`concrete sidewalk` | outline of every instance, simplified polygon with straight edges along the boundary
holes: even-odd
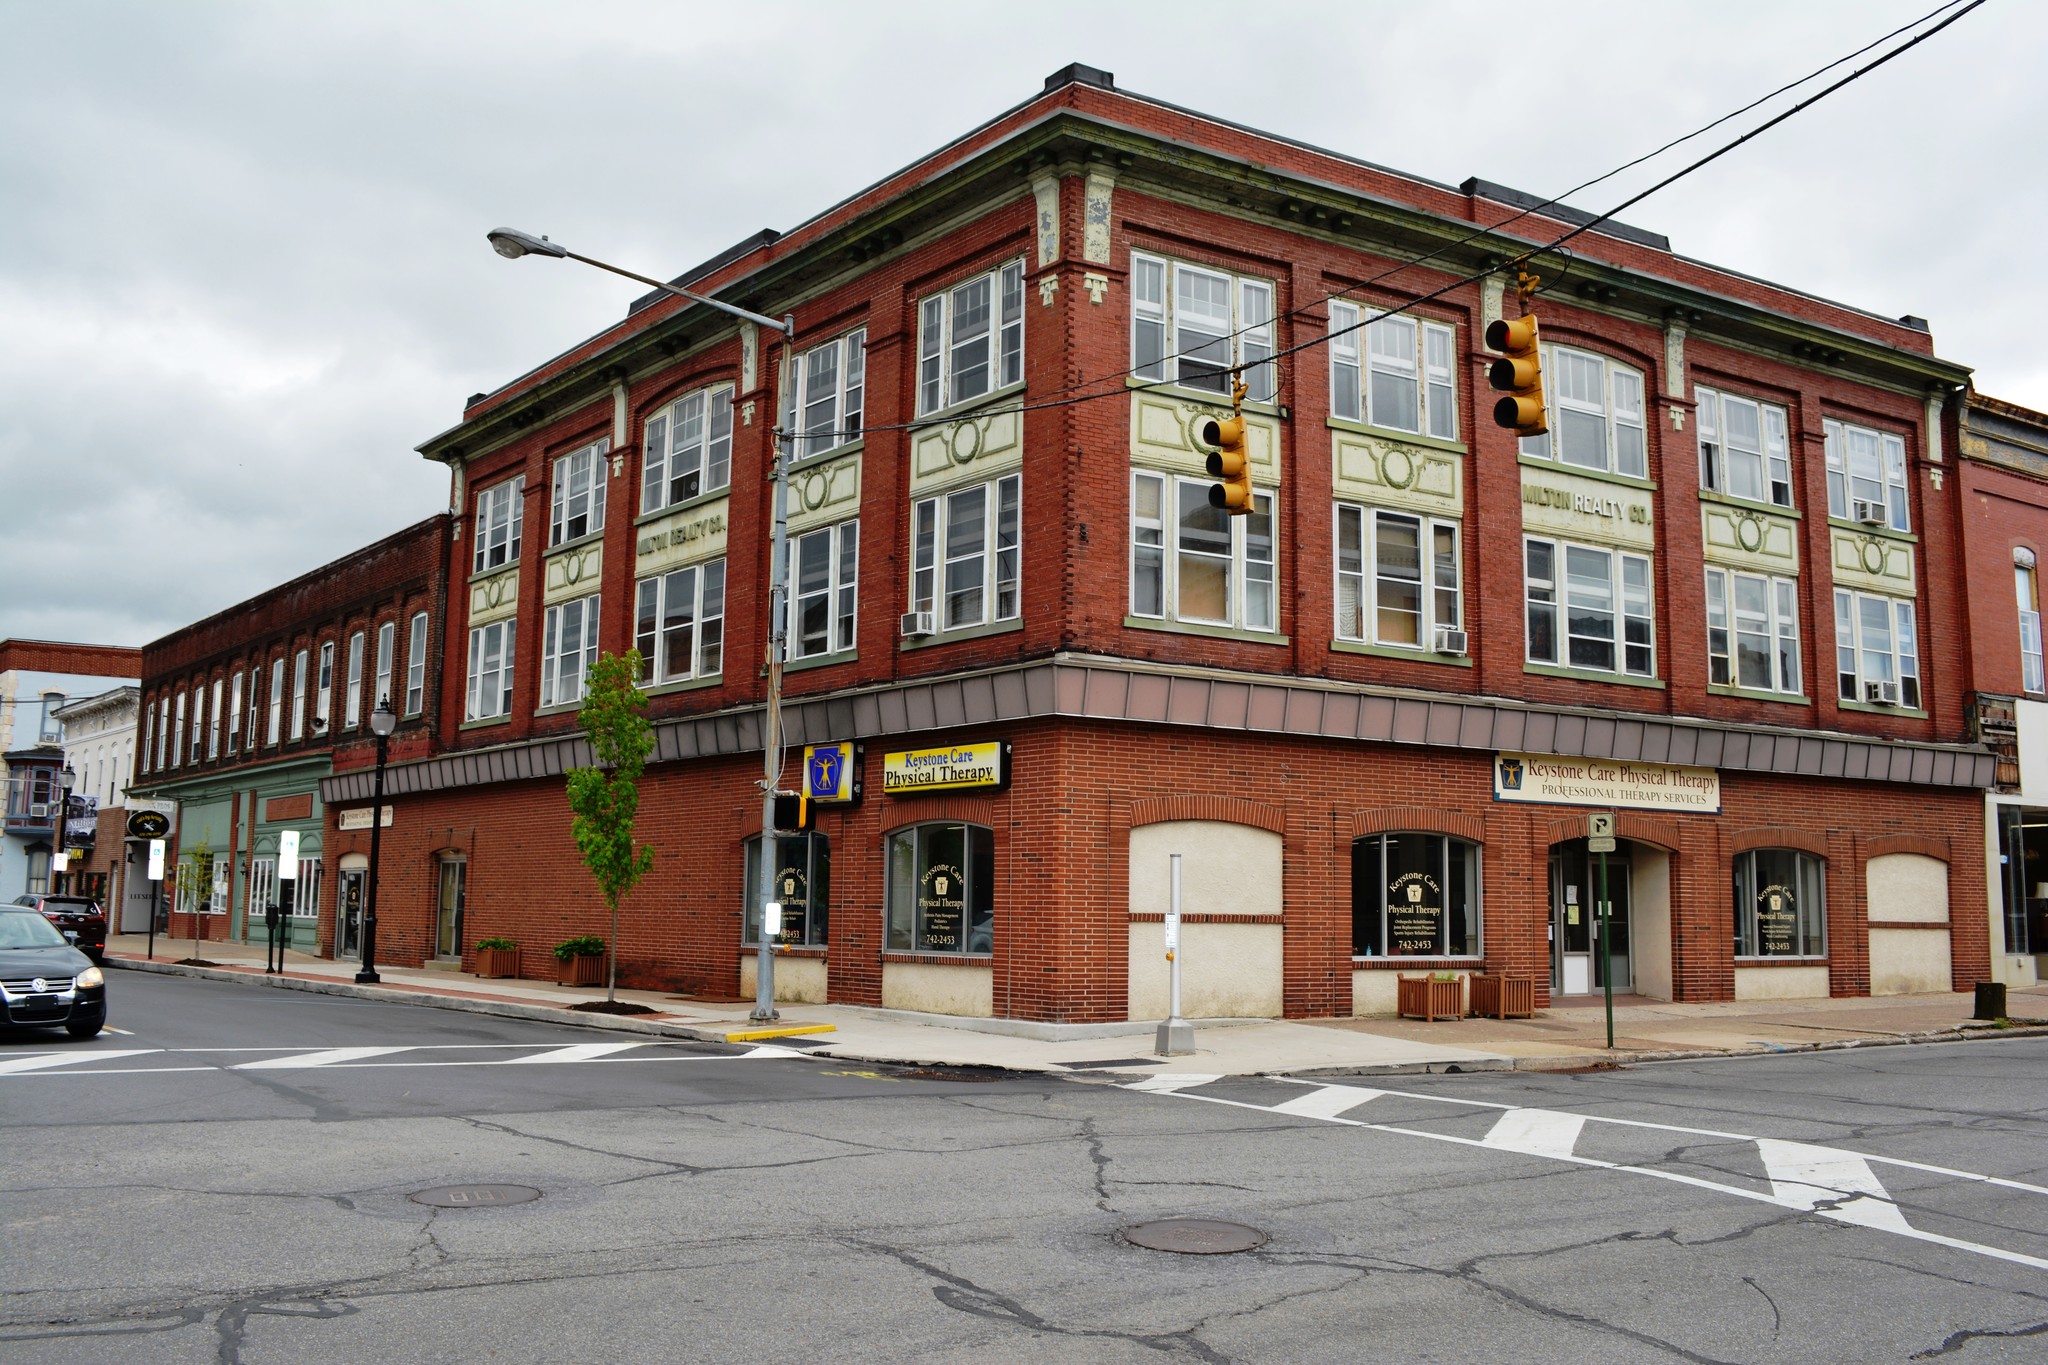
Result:
[[[1167,1070],[1229,1074],[1358,1074],[1526,1069],[1553,1070],[1687,1057],[1765,1053],[2048,1031],[2020,1024],[2003,1030],[1971,1022],[1972,997],[1953,993],[1871,999],[1675,1004],[1624,997],[1615,1002],[1615,1049],[1605,1047],[1605,1014],[1598,1004],[1555,1007],[1530,1020],[1467,1019],[1434,1023],[1407,1020],[1197,1021],[1195,1055],[1170,1059],[1153,1056],[1153,1024],[1033,1025],[997,1020],[964,1020],[853,1006],[784,1005],[774,1026],[749,1022],[750,1002],[702,999],[646,990],[619,990],[618,998],[648,1007],[652,1014],[623,1016],[575,1011],[570,1006],[603,998],[603,991],[528,980],[488,980],[444,969],[379,967],[381,985],[357,986],[355,965],[288,951],[285,974],[265,976],[263,946],[209,940],[199,946],[210,968],[178,965],[192,950],[191,940],[157,939],[155,961],[147,961],[144,935],[110,937],[108,966],[495,1014],[659,1036],[719,1041],[763,1028],[792,1029],[829,1025],[831,1030],[771,1040],[839,1059],[906,1064],[1143,1075]],[[2012,992],[2008,1010],[2021,1020],[2048,1020],[2048,987]],[[111,996],[118,1020],[119,987]]]

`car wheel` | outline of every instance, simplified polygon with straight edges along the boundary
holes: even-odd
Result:
[[[104,1026],[104,1017],[70,1021],[65,1026],[67,1033],[72,1037],[78,1039],[89,1039],[99,1034]]]

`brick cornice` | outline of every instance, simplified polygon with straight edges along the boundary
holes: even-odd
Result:
[[[1731,854],[1762,848],[1791,848],[1826,859],[1829,853],[1828,838],[1825,831],[1784,825],[1766,825],[1747,828],[1728,836],[1727,849]]]
[[[1621,839],[1654,845],[1675,853],[1680,848],[1680,826],[1675,819],[1634,811],[1617,811],[1616,815],[1616,836]],[[1587,830],[1585,814],[1554,818],[1549,825],[1549,842],[1555,844],[1585,837]]]
[[[1375,808],[1356,812],[1349,817],[1351,839],[1384,832],[1415,831],[1450,835],[1476,843],[1485,842],[1485,825],[1481,818],[1464,811],[1416,805]]]
[[[1947,838],[1911,833],[1895,833],[1871,836],[1863,842],[1863,852],[1865,860],[1892,854],[1918,854],[1946,863],[1953,862],[1951,844]]]
[[[1285,836],[1285,813],[1282,808],[1238,797],[1177,795],[1173,796],[1141,799],[1130,803],[1130,827],[1178,821],[1210,821],[1256,827]]]

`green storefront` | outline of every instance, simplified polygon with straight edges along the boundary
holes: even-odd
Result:
[[[186,862],[203,846],[212,863],[210,910],[228,917],[226,937],[254,943],[268,942],[267,906],[289,904],[289,914],[280,917],[291,948],[311,954],[319,949],[319,913],[328,890],[321,883],[323,807],[318,796],[319,782],[331,773],[330,760],[324,754],[157,784],[142,793],[179,803],[179,858]],[[292,841],[288,836],[296,835],[296,856],[280,860]]]

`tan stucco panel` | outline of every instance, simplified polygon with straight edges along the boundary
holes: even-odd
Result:
[[[1355,970],[1353,974],[1353,1004],[1352,1013],[1354,1017],[1394,1017],[1398,1010],[1398,979],[1401,975],[1436,974],[1437,969],[1420,969],[1406,973],[1387,970]],[[1455,973],[1463,984],[1463,998],[1470,1002],[1470,970],[1459,970]]]
[[[1181,821],[1140,826],[1130,831],[1130,912],[1164,914],[1171,906],[1171,854],[1182,854],[1182,914],[1282,914],[1282,839],[1278,834],[1251,826],[1209,821]]]
[[[1182,1018],[1278,1018],[1283,1012],[1283,927],[1276,922],[1265,924],[1223,923],[1184,924],[1181,929]],[[1163,922],[1140,919],[1129,923],[1128,1017],[1137,1020],[1164,1019],[1169,1011],[1169,967],[1164,954]]]
[[[993,1017],[993,968],[982,964],[944,965],[892,962],[883,964],[882,1003],[885,1008],[970,1017]]]
[[[1951,990],[1951,936],[1948,930],[1886,929],[1873,925],[1869,933],[1869,958],[1872,996],[1942,992]]]
[[[1808,967],[1736,967],[1733,972],[1736,1001],[1816,998],[1826,998],[1830,992],[1828,969],[1824,964]]]
[[[809,958],[787,958],[778,956],[774,966],[775,999],[780,1003],[813,1004],[827,1004],[827,962],[821,959]],[[741,960],[740,995],[749,998],[754,997],[757,989],[757,960],[752,954]]]
[[[1871,859],[1867,865],[1868,919],[1873,922],[1949,922],[1948,866],[1935,858],[1914,854],[1890,854]]]

